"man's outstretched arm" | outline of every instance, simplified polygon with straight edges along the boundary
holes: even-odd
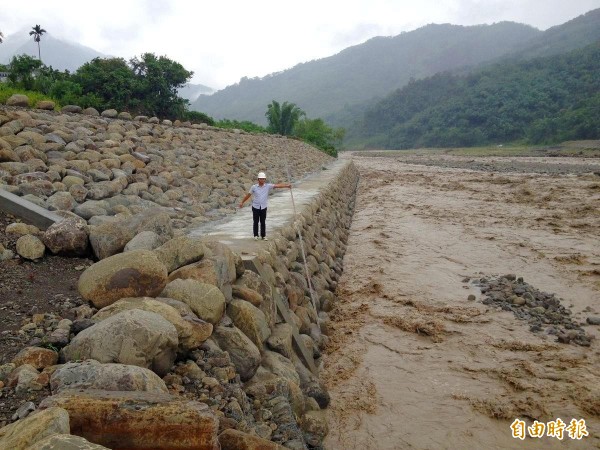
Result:
[[[292,187],[291,184],[274,184],[273,188],[290,188]]]
[[[239,208],[242,208],[245,202],[250,198],[251,194],[249,192],[242,200],[239,205]]]

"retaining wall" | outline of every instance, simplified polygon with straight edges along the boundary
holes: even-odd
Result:
[[[251,240],[249,215],[243,212],[229,221],[171,239],[160,246],[135,249],[107,257],[87,268],[79,280],[79,293],[91,303],[76,310],[77,319],[46,327],[42,340],[51,348],[27,347],[9,364],[0,367],[8,385],[16,390],[39,389],[49,382],[52,395],[43,400],[34,414],[0,429],[0,448],[23,448],[50,439],[54,445],[66,445],[79,437],[110,448],[216,449],[263,448],[319,449],[328,430],[323,409],[327,407],[330,397],[318,377],[321,353],[327,342],[328,314],[336,300],[334,293],[340,273],[355,202],[358,172],[353,163],[340,159],[327,169],[295,185],[297,214],[286,198],[276,195],[269,205],[280,205],[269,215],[269,241]],[[312,292],[305,276],[309,270]],[[300,236],[304,245],[306,264],[303,257]]]

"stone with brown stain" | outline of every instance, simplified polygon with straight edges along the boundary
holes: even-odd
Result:
[[[154,297],[161,293],[167,282],[167,270],[152,251],[146,250],[136,250],[115,255],[104,259],[92,265],[81,275],[78,286],[80,294],[87,300],[91,301],[98,308],[102,308],[111,304],[120,298],[131,297]]]
[[[83,437],[92,442],[114,449],[159,450],[216,450],[217,444],[218,421],[213,412],[203,403],[182,399],[165,394],[142,392],[115,392],[88,390],[83,392],[75,391],[64,391],[59,394],[46,398],[40,405],[41,409],[58,406],[69,412],[71,433]]]

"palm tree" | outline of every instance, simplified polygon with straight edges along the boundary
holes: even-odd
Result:
[[[291,135],[300,117],[305,116],[305,112],[299,108],[293,103],[288,103],[287,101],[280,105],[277,101],[273,100],[271,104],[268,105],[268,109],[265,115],[269,122],[269,131],[283,135]]]
[[[37,42],[38,48],[38,58],[41,62],[40,40],[43,33],[46,33],[46,30],[41,28],[41,26],[36,24],[29,33],[30,37],[32,34],[34,37],[34,41]]]

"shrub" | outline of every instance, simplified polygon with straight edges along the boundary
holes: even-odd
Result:
[[[57,110],[61,106],[59,102],[54,98],[35,91],[30,91],[23,89],[11,87],[3,83],[0,83],[0,104],[6,104],[6,101],[14,94],[20,94],[27,95],[29,99],[29,106],[34,107],[38,101],[47,100],[55,102],[55,107]]]

